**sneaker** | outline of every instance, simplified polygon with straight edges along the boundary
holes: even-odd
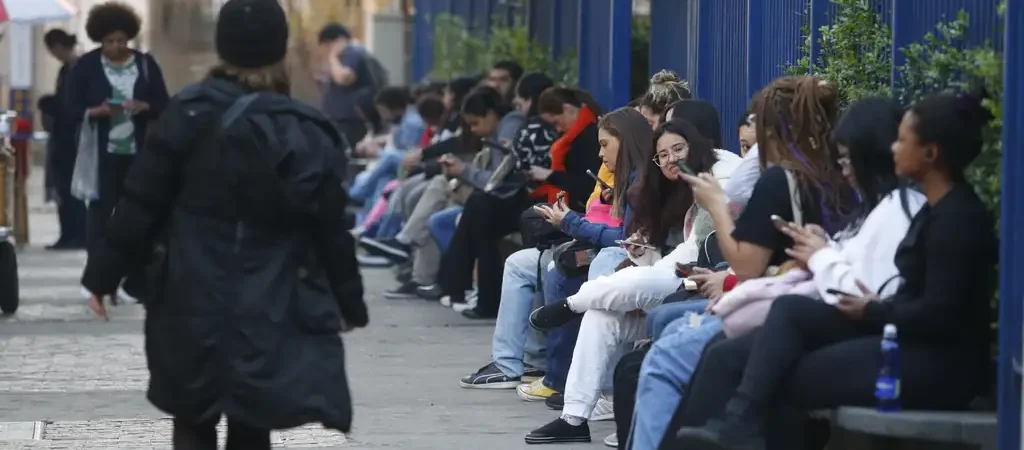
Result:
[[[590,443],[591,439],[589,425],[585,422],[577,426],[572,425],[560,418],[555,420],[537,429],[530,432],[525,438],[525,443],[530,444],[567,443]]]
[[[361,267],[372,268],[382,268],[389,267],[393,264],[390,260],[386,258],[381,256],[367,255],[357,255],[357,261]]]
[[[608,447],[614,448],[618,448],[618,440],[617,433],[612,433],[603,440],[603,444]]]
[[[444,296],[442,288],[436,284],[434,284],[427,286],[420,286],[417,290],[417,295],[421,298],[432,301],[438,301],[448,297],[449,303],[447,306],[450,306],[450,297]]]
[[[523,400],[529,402],[544,401],[551,396],[558,393],[558,392],[548,387],[543,384],[543,377],[530,383],[520,384],[517,388],[517,395]]]
[[[521,377],[523,382],[529,383],[537,380],[538,379],[543,378],[545,374],[545,370],[533,366],[525,363],[524,368],[524,375]]]
[[[546,332],[566,324],[576,317],[582,315],[575,312],[570,309],[566,300],[563,300],[558,302],[546,305],[537,309],[531,313],[529,320],[531,327],[542,332]]]
[[[478,295],[476,291],[473,291],[467,294],[465,303],[452,303],[451,307],[458,313],[462,313],[468,310],[474,309],[477,305],[478,301]]]
[[[461,315],[466,318],[476,320],[493,320],[497,318],[497,311],[491,314],[483,313],[478,310],[474,308],[475,309],[466,309],[461,312]]]
[[[509,389],[516,388],[521,382],[520,377],[510,377],[506,375],[500,370],[496,364],[492,362],[478,370],[477,372],[461,378],[460,383],[461,387],[473,389]]]
[[[417,298],[416,290],[421,286],[413,282],[409,281],[404,283],[397,287],[387,291],[383,294],[384,298],[391,299],[410,299]]]
[[[131,304],[142,303],[139,299],[129,294],[123,287],[119,287],[116,294],[117,296],[117,300],[119,304]]]
[[[369,251],[369,249],[375,249],[379,251],[396,262],[404,262],[409,260],[410,256],[411,246],[403,243],[394,238],[379,239],[367,237],[364,237],[359,239],[360,246]]]
[[[592,421],[603,421],[614,420],[614,413],[613,402],[601,396],[596,404],[589,420]]]
[[[548,399],[547,398],[544,402],[547,407],[552,410],[562,410],[564,406],[564,398],[563,394],[559,393],[552,394]]]

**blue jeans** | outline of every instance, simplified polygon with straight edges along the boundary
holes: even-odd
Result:
[[[714,336],[722,330],[721,320],[715,316],[705,314],[699,326],[693,327],[690,319],[691,312],[670,323],[655,342],[645,357],[641,367],[636,397],[636,404],[630,437],[632,450],[654,450],[658,448],[676,410],[682,399],[684,387],[690,382],[705,346]]]
[[[385,213],[378,222],[378,223],[373,232],[372,236],[377,239],[394,238],[399,232],[403,224],[403,219],[401,214],[393,213]]]
[[[446,252],[449,247],[456,230],[456,219],[463,210],[463,206],[454,206],[432,214],[428,220],[428,230],[442,252]]]
[[[577,318],[565,325],[548,332],[547,337],[547,369],[544,379],[544,385],[558,392],[563,392],[571,363],[576,341],[579,331],[582,318]],[[568,278],[555,268],[547,273],[544,286],[546,304],[556,303],[575,293],[586,280],[582,277]],[[625,250],[617,247],[609,247],[601,250],[597,257],[592,261],[586,279],[595,279],[600,276],[613,273],[616,267],[627,257]],[[609,375],[605,380],[613,380]]]
[[[405,152],[393,149],[386,149],[381,153],[375,166],[371,170],[363,172],[356,176],[355,181],[349,191],[350,198],[363,202],[363,206],[357,214],[357,223],[361,223],[383,193],[384,188],[386,184],[397,177],[400,165],[405,156]]]
[[[663,330],[671,323],[689,313],[703,313],[708,303],[708,299],[694,299],[679,302],[667,303],[658,306],[649,312],[647,316],[645,325],[649,336],[656,342],[663,333]]]
[[[546,264],[550,259],[550,250],[543,253],[534,248],[528,248],[516,252],[507,258],[504,267],[500,304],[492,342],[492,360],[506,376],[521,377],[524,372],[524,355],[541,355],[545,344],[533,336],[536,332],[529,328],[529,317],[534,308],[538,282],[538,264],[541,264],[541,275],[546,271]]]

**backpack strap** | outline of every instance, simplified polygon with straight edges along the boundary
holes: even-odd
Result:
[[[789,170],[785,170],[790,195],[793,218],[793,222],[800,226],[804,226],[799,185],[793,173]]]
[[[222,129],[227,129],[239,118],[240,118],[258,97],[260,93],[251,93],[238,98],[226,112],[222,117],[221,124]]]

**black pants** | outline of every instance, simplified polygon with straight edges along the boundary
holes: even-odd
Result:
[[[60,230],[60,236],[58,242],[70,245],[85,245],[87,240],[87,220],[85,203],[72,195],[71,186],[74,168],[73,155],[60,155],[60,160],[54,162],[53,175],[55,179],[54,184],[57,196],[57,211]]]
[[[614,415],[616,424],[616,431],[619,444],[617,449],[624,450],[628,449],[632,420],[635,407],[636,395],[641,367],[648,350],[649,346],[644,347],[627,354],[621,358],[614,371],[613,380]]]
[[[350,120],[334,121],[341,135],[347,142],[347,151],[354,150],[356,144],[360,142],[365,137],[367,130],[365,123],[361,120],[357,119]]]
[[[217,450],[217,433],[216,426],[218,421],[201,424],[196,424],[180,419],[175,419],[173,429],[173,449],[178,450]],[[227,433],[228,431],[226,450],[271,450],[270,430],[257,428],[246,425],[228,418]]]
[[[115,206],[114,202],[103,200],[90,202],[87,212],[87,248],[91,250],[102,241],[105,225],[112,214]],[[127,293],[143,303],[148,293],[148,282],[144,265],[140,265],[126,274],[122,287]]]
[[[443,259],[444,274],[443,287],[454,302],[464,301],[465,291],[471,288],[474,263],[477,269],[478,303],[475,311],[483,317],[496,317],[499,305],[504,263],[499,244],[501,239],[518,230],[520,216],[529,203],[524,194],[508,200],[492,196],[480,191],[474,191],[467,201],[448,250]]]
[[[810,298],[798,296],[782,296],[775,300],[763,327],[743,337],[712,342],[706,349],[681,406],[681,417],[675,418],[667,436],[673,436],[679,426],[698,426],[723,413],[725,404],[738,393],[771,411],[803,412],[840,406],[875,406],[874,387],[881,360],[879,329],[862,325],[847,318],[834,307]],[[985,384],[987,355],[977,355],[946,345],[923,345],[901,339],[901,404],[906,409],[943,410],[964,409]],[[806,433],[790,428],[806,424],[805,416],[775,413],[766,416],[766,441],[770,449],[808,448],[808,442],[783,442],[792,437],[806,438]]]

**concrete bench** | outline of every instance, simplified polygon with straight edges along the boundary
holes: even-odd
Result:
[[[883,413],[872,408],[852,407],[841,407],[834,410],[814,411],[812,417],[830,420],[834,432],[828,446],[828,450],[865,450],[870,449],[891,450],[951,450],[955,449],[996,450],[997,421],[995,412],[961,411],[906,411],[891,413]]]

